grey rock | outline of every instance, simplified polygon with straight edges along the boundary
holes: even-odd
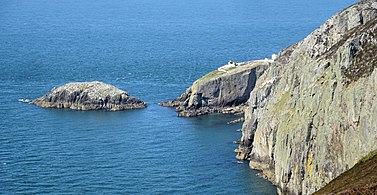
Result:
[[[265,176],[279,188],[280,193],[287,194],[312,194],[340,174],[354,166],[357,161],[370,152],[377,149],[377,31],[377,2],[370,0],[358,3],[336,14],[303,40],[280,52],[276,60],[257,81],[248,101],[239,148],[236,149],[238,159],[250,160],[250,167],[262,170]]]
[[[219,113],[243,113],[245,106],[245,104],[249,98],[250,92],[253,90],[256,80],[271,63],[267,61],[252,61],[238,64],[236,67],[231,67],[227,69],[222,67],[217,70],[213,71],[194,82],[192,86],[187,89],[185,93],[182,94],[175,100],[160,103],[161,106],[175,107],[179,117],[187,117],[198,116],[216,112]]]
[[[37,99],[30,101],[30,103],[34,104],[41,107],[52,108],[64,108],[76,110],[109,110],[114,111],[144,108],[148,105],[146,103],[134,97],[130,96],[124,91],[117,88],[111,85],[101,82],[95,81],[93,82],[72,82],[56,88],[53,88],[50,92],[43,96]]]

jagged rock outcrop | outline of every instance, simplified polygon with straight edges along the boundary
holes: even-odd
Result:
[[[175,107],[178,114],[178,116],[187,117],[197,116],[215,112],[224,113],[243,113],[245,106],[245,102],[248,100],[250,93],[253,89],[257,78],[260,76],[270,63],[271,60],[262,60],[256,61],[242,63],[234,67],[224,68],[225,66],[213,71],[194,82],[192,86],[187,89],[185,93],[182,94],[175,100],[160,103],[161,106]]]
[[[236,150],[238,159],[249,159],[251,168],[259,169],[279,188],[281,193],[294,194],[312,194],[340,174],[354,166],[357,161],[371,151],[377,149],[377,18],[377,2],[373,0],[365,0],[350,7],[336,14],[302,41],[291,46],[279,53],[277,58],[258,80],[248,102],[249,107],[245,112],[245,120],[242,130],[242,136],[240,146]]]
[[[29,102],[38,106],[49,108],[64,108],[78,110],[101,110],[101,109],[114,111],[144,108],[148,105],[146,103],[134,97],[128,95],[126,92],[106,83],[96,81],[94,82],[75,82],[69,83],[59,87],[53,89],[45,95],[37,99],[29,101]]]

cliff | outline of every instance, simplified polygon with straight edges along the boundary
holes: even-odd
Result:
[[[77,82],[69,83],[59,87],[53,89],[48,93],[42,97],[29,102],[38,106],[49,108],[64,108],[78,110],[100,110],[102,109],[114,111],[132,109],[144,108],[147,106],[146,103],[134,97],[130,96],[125,92],[111,85],[100,82],[94,81],[96,82]]]
[[[313,193],[342,173],[354,166],[356,162],[371,151],[377,149],[377,18],[377,2],[373,0],[364,0],[336,14],[303,40],[287,48],[279,53],[277,58],[257,81],[248,101],[248,107],[245,112],[245,121],[243,125],[240,145],[236,150],[238,159],[249,159],[251,167],[262,171],[270,181],[277,185],[280,192],[290,194],[309,194]]]
[[[272,61],[273,60],[261,60],[259,61],[254,61],[241,63],[233,66],[227,65],[211,72],[194,82],[193,85],[189,88],[175,100],[160,103],[161,106],[175,107],[178,114],[178,116],[187,117],[197,116],[216,112],[221,113],[243,113],[245,106],[245,104],[249,98],[250,93],[254,88],[256,80],[263,72]]]

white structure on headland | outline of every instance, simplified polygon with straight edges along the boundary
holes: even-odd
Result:
[[[277,58],[277,55],[276,54],[272,54],[271,58],[274,62]]]
[[[245,62],[244,62],[240,64],[239,64],[231,60],[229,60],[229,62],[225,65],[221,67],[220,67],[216,70],[227,73],[229,71],[233,69],[235,68],[233,67],[241,66],[245,64]],[[274,62],[277,58],[277,55],[272,53],[271,58],[267,58],[260,60],[256,60],[248,62],[248,63],[253,62],[266,62],[270,63]]]
[[[277,59],[277,55],[276,54],[272,54],[271,59],[266,58],[262,60],[256,60],[254,61],[261,62],[270,62],[270,63],[275,61]]]
[[[218,71],[224,72],[228,72],[228,70],[227,69],[238,66],[239,65],[235,62],[231,60],[228,62],[228,64],[218,68]]]
[[[228,65],[228,66],[233,67],[237,66],[238,64],[235,62],[231,60],[229,60]]]

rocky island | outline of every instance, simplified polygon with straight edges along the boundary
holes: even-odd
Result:
[[[117,88],[111,85],[101,82],[95,81],[93,82],[72,82],[56,88],[53,88],[50,92],[43,96],[34,100],[30,100],[29,102],[38,106],[48,108],[63,108],[77,110],[106,110],[117,111],[124,110],[145,108],[147,105],[146,103],[134,97],[130,96],[124,91]]]
[[[266,60],[253,61],[240,63],[229,62],[228,65],[223,66],[209,73],[197,80],[182,94],[175,100],[159,103],[163,106],[174,107],[178,113],[178,116],[187,117],[198,116],[213,113],[243,113],[246,106],[246,103],[249,98],[250,93],[254,88],[256,80],[273,60],[266,59]]]

